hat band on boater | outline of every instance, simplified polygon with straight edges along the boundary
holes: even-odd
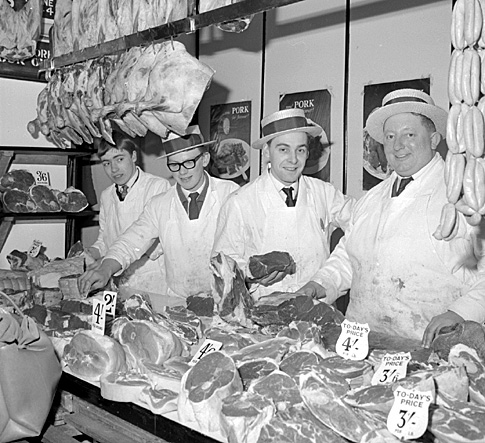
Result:
[[[193,146],[199,145],[204,143],[204,141],[200,135],[201,134],[191,134],[188,136],[180,137],[169,140],[164,142],[163,145],[164,149],[167,154],[179,151],[187,148]]]
[[[397,97],[399,98],[392,99],[385,103],[383,106],[385,106],[397,103],[406,102],[417,102],[424,103],[428,104],[428,102],[422,99],[415,97]]]
[[[262,128],[262,133],[264,137],[277,133],[289,130],[308,127],[307,119],[303,117],[291,117],[282,119],[269,123]]]

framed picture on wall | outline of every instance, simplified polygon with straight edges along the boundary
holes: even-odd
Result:
[[[370,113],[375,109],[381,106],[383,97],[393,90],[405,88],[411,88],[421,90],[429,94],[430,92],[430,78],[417,79],[377,84],[372,84],[364,86],[364,99],[363,104],[364,108],[363,137],[363,181],[363,190],[367,191],[389,176],[393,172],[388,165],[384,152],[383,145],[372,138],[365,129],[365,124]]]
[[[230,179],[241,185],[248,183],[250,175],[251,135],[251,101],[242,101],[238,102],[213,105],[210,108],[210,139],[217,142],[210,147],[211,161],[209,167],[209,171],[211,175],[224,179]]]
[[[282,94],[280,95],[279,104],[279,109],[299,108],[305,110],[305,116],[321,126],[325,131],[328,140],[331,140],[330,128],[331,104],[331,96],[329,90],[316,90],[310,91]],[[303,174],[321,179],[328,182],[330,178],[330,143],[324,143],[321,137],[311,137],[309,147],[309,156],[304,169]]]

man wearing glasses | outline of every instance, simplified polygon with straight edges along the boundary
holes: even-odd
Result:
[[[164,255],[168,295],[185,298],[189,296],[211,292],[211,274],[209,263],[218,214],[222,204],[230,193],[238,189],[238,185],[233,182],[210,177],[203,169],[209,164],[210,156],[206,149],[212,142],[205,142],[197,125],[187,128],[187,134],[182,137],[172,133],[163,143],[168,168],[172,173],[176,184],[165,193],[156,196],[149,201],[140,217],[108,250],[100,266],[96,270],[85,272],[79,279],[80,290],[85,291],[104,287],[111,276],[121,272],[142,255],[156,238],[160,238],[160,247]]]

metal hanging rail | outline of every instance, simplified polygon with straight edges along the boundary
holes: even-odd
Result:
[[[40,71],[46,71],[63,67],[94,58],[126,51],[133,47],[148,45],[154,43],[183,34],[192,33],[199,29],[209,26],[232,21],[247,16],[299,2],[305,0],[244,0],[237,3],[192,16],[135,33],[102,43],[98,45],[43,61]]]

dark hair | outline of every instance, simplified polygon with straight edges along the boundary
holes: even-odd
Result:
[[[421,121],[423,125],[428,131],[432,133],[436,132],[436,127],[432,120],[424,115],[422,114],[412,112],[411,114],[421,118]]]
[[[108,141],[103,138],[96,139],[94,145],[97,151],[97,155],[100,159],[104,155],[111,149],[126,150],[131,156],[135,152],[139,152],[139,147],[135,140],[127,135],[119,132],[113,132],[112,136],[114,144],[109,143]]]

